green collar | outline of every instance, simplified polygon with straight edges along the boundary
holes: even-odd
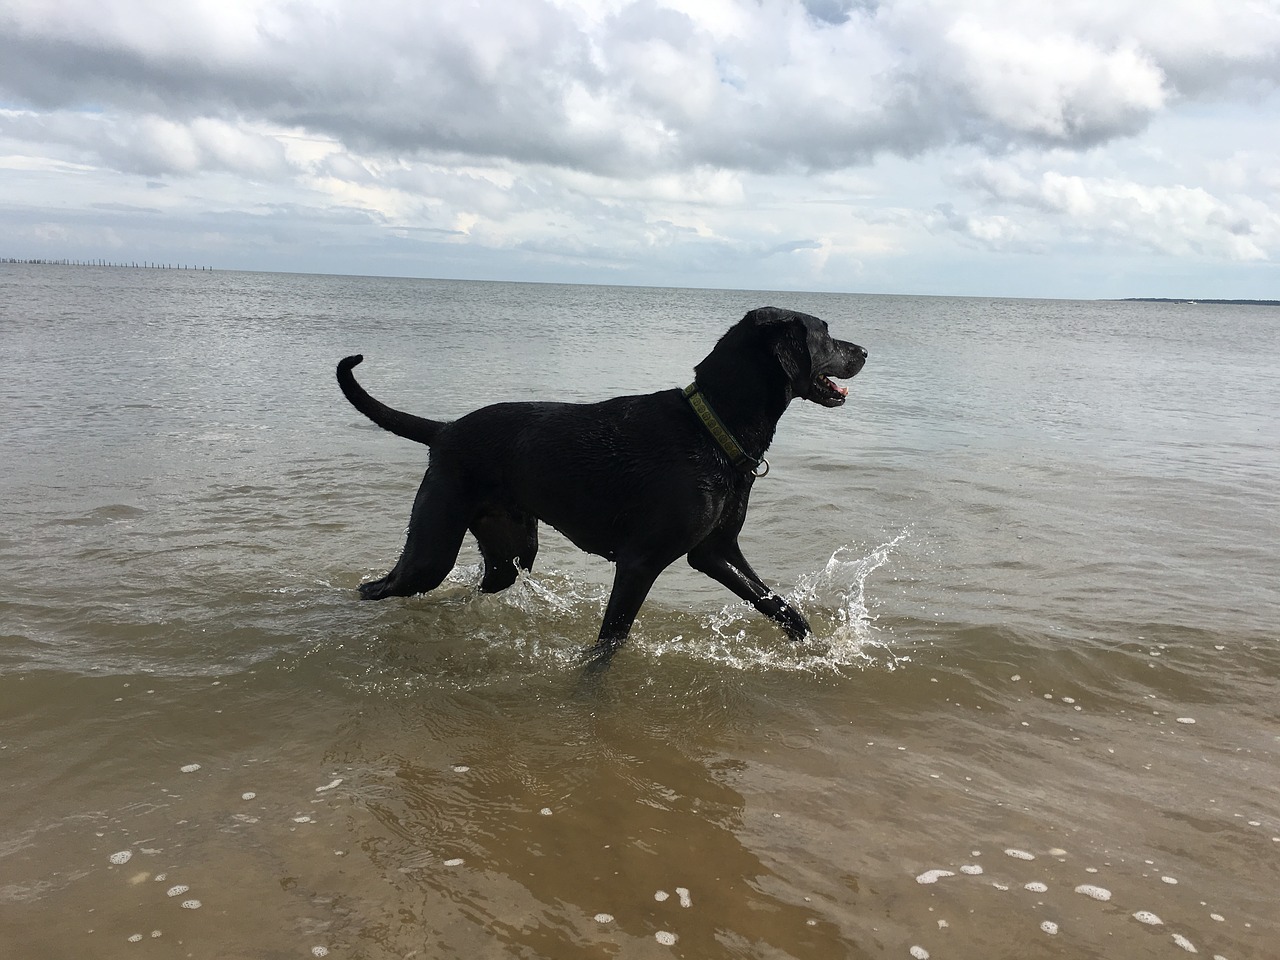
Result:
[[[757,477],[764,477],[769,472],[769,463],[764,457],[757,459],[747,454],[708,403],[695,381],[683,390],[682,394],[708,431],[731,461],[733,465]]]

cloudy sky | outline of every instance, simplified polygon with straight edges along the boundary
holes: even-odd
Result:
[[[5,0],[0,6],[0,257],[92,257],[196,263],[231,268],[414,276],[869,292],[1067,297],[1150,296],[1280,298],[1280,0],[341,0]]]

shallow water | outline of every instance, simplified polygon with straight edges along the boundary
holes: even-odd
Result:
[[[0,326],[11,359],[0,392],[0,759],[11,787],[0,795],[0,937],[11,956],[374,957],[1088,957],[1269,956],[1280,930],[1280,866],[1279,429],[1280,316],[1264,308],[623,289],[4,265],[0,270]],[[501,596],[479,596],[474,548],[440,591],[411,600],[359,603],[354,587],[393,563],[424,461],[422,449],[377,430],[347,406],[332,379],[338,357],[364,352],[363,382],[388,403],[445,417],[497,399],[589,399],[683,384],[720,331],[762,302],[815,312],[872,354],[840,411],[796,404],[783,421],[741,539],[755,567],[810,615],[818,636],[800,645],[681,563],[658,580],[628,646],[601,680],[583,680],[575,656],[597,631],[611,570],[545,530],[536,570]]]

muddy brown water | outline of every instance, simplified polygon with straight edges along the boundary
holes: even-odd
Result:
[[[1144,958],[1273,956],[1280,929],[1279,432],[1280,323],[1266,308],[605,288],[2,265],[0,315],[8,362],[0,393],[0,771],[0,942],[10,957],[725,957]],[[360,603],[354,587],[395,562],[424,451],[371,427],[340,398],[331,367],[345,353],[364,352],[363,378],[375,395],[424,415],[454,416],[494,399],[588,399],[681,385],[720,332],[749,308],[768,303],[814,312],[872,354],[842,410],[793,405],[771,453],[773,475],[757,484],[743,544],[757,570],[810,614],[818,635],[801,646],[682,564],[658,580],[631,642],[602,679],[584,681],[574,659],[598,627],[610,569],[547,531],[535,571],[501,596],[479,596],[474,548],[437,593],[408,600]]]

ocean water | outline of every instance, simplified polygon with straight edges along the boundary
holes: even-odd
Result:
[[[12,958],[237,957],[1142,958],[1274,956],[1280,922],[1280,312],[1263,307],[798,294],[0,265],[0,519],[0,943]],[[407,600],[361,603],[355,588],[395,562],[426,451],[369,425],[338,393],[332,367],[344,354],[363,352],[362,383],[400,408],[445,419],[500,399],[590,400],[683,385],[724,328],[763,303],[814,312],[871,353],[843,409],[796,403],[783,419],[741,541],[756,570],[809,614],[817,635],[802,645],[682,563],[660,577],[625,648],[601,682],[584,685],[574,658],[597,632],[611,570],[546,529],[536,569],[501,596],[480,596],[474,547],[439,591]]]

